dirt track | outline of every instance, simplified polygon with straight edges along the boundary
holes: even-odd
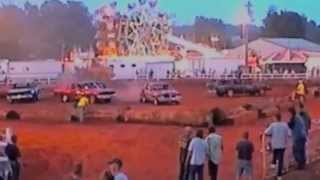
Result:
[[[19,122],[12,122],[0,121],[0,127],[12,127],[19,136],[24,159],[23,179],[30,180],[41,180],[46,179],[51,180],[64,179],[71,169],[74,162],[84,160],[86,179],[93,180],[98,178],[108,159],[115,156],[123,158],[125,162],[125,171],[129,173],[130,179],[157,180],[172,180],[176,179],[178,171],[177,161],[178,157],[178,150],[177,139],[183,128],[171,126],[134,125],[130,124],[118,124],[108,123],[103,120],[88,121],[82,125],[70,124],[65,121],[66,117],[70,112],[72,104],[61,104],[47,92],[41,102],[36,104],[20,104],[8,105],[4,100],[0,100],[0,108],[5,110],[12,109],[22,112],[23,120]],[[158,108],[162,113],[168,113],[172,111],[191,110],[218,106],[227,109],[233,108],[251,102],[262,101],[275,96],[280,97],[288,94],[290,87],[277,87],[266,97],[248,97],[224,98],[211,97],[207,93],[203,82],[182,82],[175,84],[185,98],[181,106],[157,106],[141,104],[137,101],[140,85],[135,83],[127,84],[120,81],[112,84],[117,90],[117,98],[109,105],[95,105],[94,108],[110,111],[116,111],[123,106],[130,106],[136,111],[150,111]],[[234,146],[243,131],[249,130],[256,145],[255,164],[258,166],[260,159],[259,148],[259,135],[265,125],[261,123],[250,126],[218,128],[218,132],[224,136],[225,150],[221,169],[221,178],[228,180],[234,179]],[[320,118],[320,112],[316,110],[320,104],[319,100],[311,100],[307,103],[314,118]],[[36,114],[42,118],[28,118],[29,114]],[[257,178],[261,168],[257,166],[255,173]]]

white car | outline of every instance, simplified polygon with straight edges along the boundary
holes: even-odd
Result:
[[[33,84],[25,83],[27,84],[21,83],[19,84],[14,84],[11,88],[7,93],[7,101],[10,103],[26,100],[30,101],[35,102],[39,100],[39,97],[40,91],[37,85]]]
[[[143,88],[140,96],[140,100],[142,103],[151,102],[155,105],[158,105],[162,103],[179,104],[181,103],[182,98],[181,94],[171,85],[165,82],[149,82],[145,84]]]

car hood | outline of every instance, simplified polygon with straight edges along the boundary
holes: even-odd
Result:
[[[172,89],[168,90],[164,90],[158,91],[156,93],[160,95],[163,94],[178,94],[180,93],[176,90]]]
[[[11,89],[7,92],[10,93],[20,93],[32,91],[33,89],[28,88],[25,88],[21,89]]]
[[[100,88],[98,89],[94,89],[93,91],[97,93],[115,93],[115,90],[111,88]]]

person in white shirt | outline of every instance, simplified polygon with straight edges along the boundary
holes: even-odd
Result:
[[[121,171],[123,164],[121,160],[116,158],[109,162],[109,166],[111,175],[113,176],[113,180],[128,180],[128,177]]]
[[[208,163],[209,175],[211,180],[217,180],[218,174],[218,166],[220,162],[221,161],[223,148],[222,137],[216,133],[216,131],[215,127],[210,127],[209,130],[209,134],[207,138],[206,137],[206,141],[208,149],[208,156],[209,158]]]
[[[271,147],[273,151],[273,154],[272,167],[276,167],[277,162],[278,162],[277,179],[282,179],[282,173],[284,161],[284,155],[290,135],[290,130],[287,123],[283,122],[282,123],[282,119],[281,114],[277,114],[276,117],[276,122],[273,122],[265,131],[265,135],[271,137]]]
[[[189,176],[190,180],[195,180],[197,176],[197,180],[203,180],[203,169],[206,158],[207,150],[207,146],[205,141],[203,138],[203,132],[202,130],[198,130],[196,133],[196,137],[192,139],[188,149],[188,157],[187,157],[190,163],[190,171],[189,169],[190,174]]]

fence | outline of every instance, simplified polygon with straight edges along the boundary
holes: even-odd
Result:
[[[310,131],[306,148],[307,150],[307,164],[320,160],[320,124],[318,123],[314,123],[313,126],[312,130]],[[275,168],[271,168],[272,156],[273,156],[269,145],[269,139],[264,136],[262,138],[261,148],[262,162],[262,175],[263,179],[270,179],[274,177],[276,177],[276,173],[277,169]],[[292,151],[292,143],[289,143],[287,148],[286,148],[284,164],[284,172],[286,172],[290,171],[295,164]],[[291,142],[293,141],[288,141]]]
[[[241,75],[241,79],[246,79],[265,80],[286,80],[291,79],[295,80],[300,79],[307,79],[312,78],[305,73],[301,73],[281,74],[261,73],[247,73]],[[166,79],[177,79],[181,78],[186,79],[213,79],[220,80],[225,79],[223,80],[234,79],[238,79],[239,77],[238,75],[234,74],[223,74],[219,75],[209,74],[201,74],[195,75],[191,73],[192,74],[184,74],[180,75],[176,74],[172,74],[168,75]],[[148,75],[146,74],[139,74],[139,76],[134,78],[137,79],[148,79]],[[152,78],[157,79],[157,76]]]
[[[17,73],[15,74],[8,74],[4,80],[0,81],[0,85],[8,85],[13,84],[19,82],[33,82],[38,83],[42,85],[46,85],[55,84],[58,79],[60,75],[59,73],[31,73],[33,74],[27,73]]]

